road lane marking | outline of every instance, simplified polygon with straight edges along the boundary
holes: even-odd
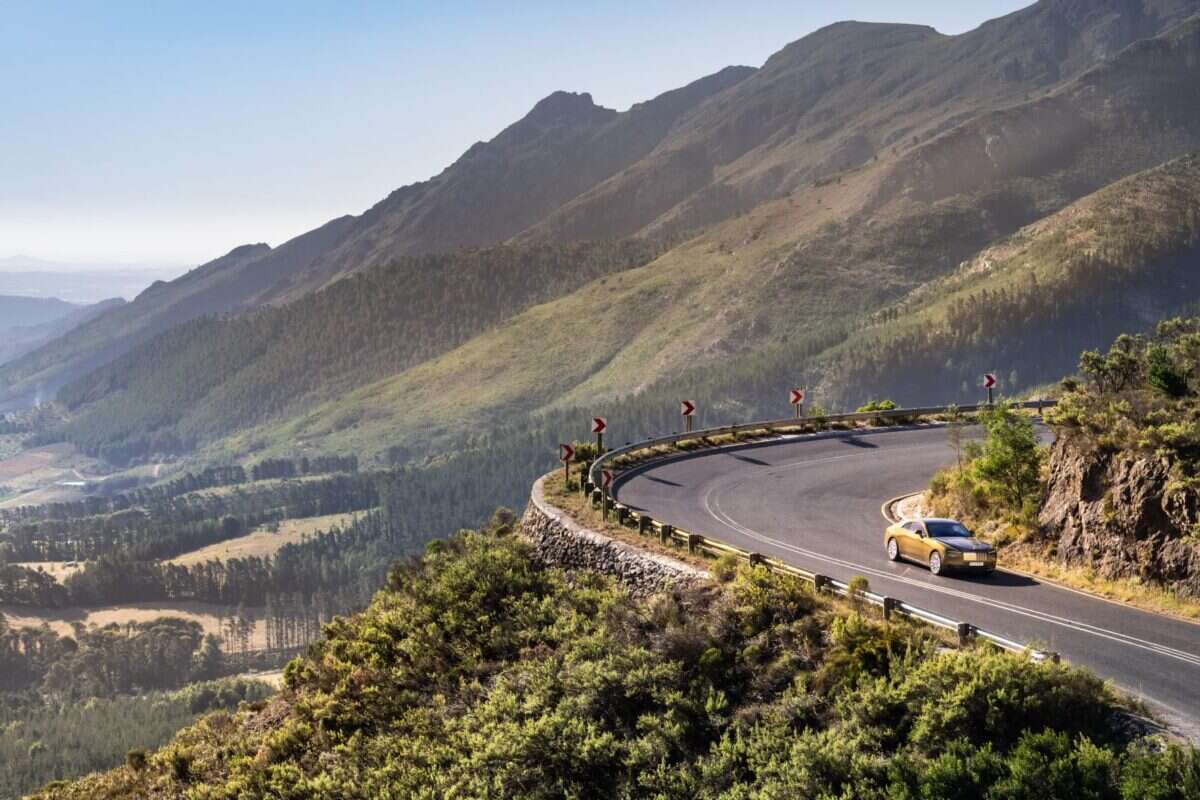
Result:
[[[738,523],[720,508],[719,498],[711,497],[717,489],[735,488],[745,481],[738,481],[732,484],[715,485],[706,492],[704,503],[706,511],[713,519],[754,540],[806,557],[851,569],[928,591],[933,591],[1053,625],[1082,631],[1094,636],[1178,660],[1200,668],[1200,655],[1079,621],[1057,616],[1046,612],[894,574],[806,549],[762,534]],[[847,457],[840,456],[833,459],[824,459],[800,463],[813,464]]]
[[[1054,579],[1008,566],[998,566],[996,571],[1033,579],[1040,583],[1094,600],[1102,601],[1129,611],[1135,611],[1153,616],[1162,617],[1200,627],[1200,619],[1191,618],[1167,611],[1154,611],[1116,599],[1071,586]],[[924,494],[924,490],[902,494],[885,501],[881,507],[881,514],[889,525],[902,520],[894,519],[886,512],[901,501],[919,494]]]

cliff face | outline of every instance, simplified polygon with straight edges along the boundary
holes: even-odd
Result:
[[[1038,521],[1043,535],[1056,542],[1057,558],[1067,564],[1090,567],[1106,578],[1135,577],[1170,588],[1183,597],[1200,597],[1200,534],[1195,533],[1200,519],[1200,503],[1192,492],[1168,491],[1170,464],[1166,458],[1123,452],[1114,453],[1092,448],[1066,436],[1055,443],[1051,453],[1049,492]]]

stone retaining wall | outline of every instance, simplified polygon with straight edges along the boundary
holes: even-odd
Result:
[[[522,519],[524,533],[534,546],[539,558],[546,564],[566,568],[588,569],[613,576],[625,584],[634,595],[645,596],[708,578],[710,573],[672,558],[649,552],[579,525],[564,512],[547,502],[544,495],[543,480],[539,479],[534,485],[529,503]]]

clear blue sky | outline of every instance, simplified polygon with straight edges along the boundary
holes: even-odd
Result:
[[[0,257],[21,254],[57,260],[194,264],[246,241],[279,243],[332,217],[364,210],[396,187],[434,175],[476,140],[487,140],[553,90],[590,91],[599,104],[621,109],[731,64],[758,65],[785,44],[837,19],[914,22],[956,34],[1027,4],[1027,0],[780,2],[562,2],[245,2],[5,0],[0,5]]]

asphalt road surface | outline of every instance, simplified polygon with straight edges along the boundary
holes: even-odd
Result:
[[[1141,611],[1003,570],[1003,550],[1000,554],[1000,570],[991,576],[932,576],[924,566],[888,560],[884,550],[881,505],[890,498],[924,488],[935,471],[954,459],[943,428],[885,430],[848,436],[800,437],[691,454],[626,472],[613,487],[620,501],[661,521],[845,581],[858,574],[867,577],[872,590],[1028,644],[1051,650],[1149,701],[1162,715],[1195,731],[1200,720],[1200,624]]]

